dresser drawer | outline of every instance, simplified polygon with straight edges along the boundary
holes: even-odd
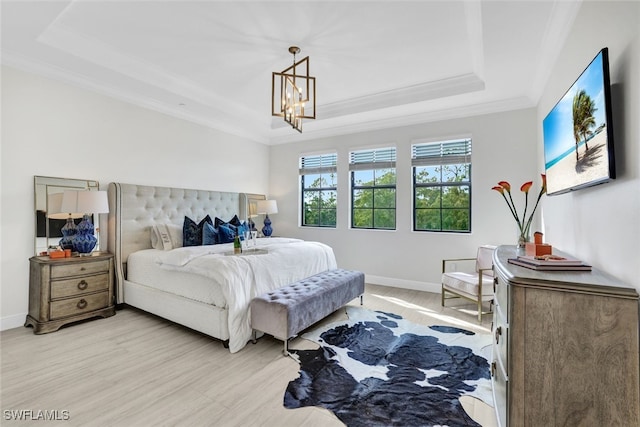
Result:
[[[499,423],[498,425],[502,427],[507,427],[507,414],[508,408],[507,404],[508,400],[508,381],[502,367],[498,361],[494,360],[492,364],[492,381],[494,402],[494,406]]]
[[[70,277],[75,276],[81,276],[100,273],[108,273],[110,264],[108,260],[98,260],[94,262],[84,262],[80,265],[75,263],[56,265],[51,265],[51,279]]]
[[[509,329],[508,325],[505,321],[505,318],[502,312],[502,306],[496,305],[494,308],[494,324],[493,337],[494,353],[495,357],[499,358],[504,369],[508,372],[508,366],[509,362],[508,357],[508,351]]]
[[[51,282],[51,299],[56,299],[79,295],[88,294],[109,289],[109,274],[107,273],[102,274],[72,278],[61,280],[56,280]]]
[[[55,301],[50,302],[50,319],[57,319],[75,315],[100,309],[107,307],[109,304],[108,292],[101,292],[96,294],[86,295],[78,297]]]
[[[509,321],[508,315],[509,309],[508,287],[503,279],[499,275],[495,275],[494,282],[496,304],[500,306],[504,317],[504,321],[507,322]]]

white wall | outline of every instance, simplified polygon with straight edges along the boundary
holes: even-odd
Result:
[[[536,110],[529,109],[357,134],[271,147],[270,157],[270,197],[277,199],[279,212],[271,216],[275,234],[322,241],[333,247],[340,267],[357,269],[365,272],[370,283],[438,291],[441,273],[442,258],[473,257],[479,244],[515,244],[517,239],[517,227],[500,195],[491,189],[498,181],[507,180],[515,186],[517,194],[522,183],[533,179],[536,196],[540,186],[540,172],[536,160]],[[412,232],[412,173],[410,162],[412,140],[422,138],[445,139],[468,135],[472,136],[472,234]],[[393,231],[371,230],[353,230],[349,228],[349,207],[350,187],[348,167],[348,155],[351,150],[386,145],[397,146],[397,229]],[[299,227],[300,196],[298,166],[300,155],[335,150],[338,154],[338,196],[337,229]],[[523,199],[517,202],[522,207]]]
[[[615,153],[618,178],[607,184],[577,191],[573,193],[549,197],[544,206],[545,237],[555,246],[574,254],[640,290],[640,160],[640,2],[584,2],[564,47],[552,71],[537,110],[537,123],[541,121],[602,47],[609,47],[611,82],[612,86]],[[538,138],[541,158],[542,133],[539,127]]]
[[[267,146],[148,110],[101,95],[6,67],[2,67],[1,217],[0,330],[23,325],[28,308],[29,258],[34,255],[34,175],[99,180],[101,189],[106,189],[109,182],[119,182],[213,190],[263,193],[267,192],[268,166],[264,159],[269,158]]]

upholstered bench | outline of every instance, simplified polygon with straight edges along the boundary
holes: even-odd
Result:
[[[284,341],[284,354],[288,355],[288,340],[303,330],[312,325],[359,296],[361,305],[364,291],[364,272],[340,269],[325,271],[256,297],[251,302],[251,324],[253,329],[273,336]]]

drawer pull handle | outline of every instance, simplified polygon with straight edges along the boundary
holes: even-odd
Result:
[[[498,278],[496,277],[494,277],[493,281],[493,285],[494,295],[496,292],[496,290],[498,282]]]
[[[495,377],[496,367],[497,369],[496,362],[492,362],[491,365],[491,376],[494,377]]]
[[[88,285],[88,284],[85,280],[81,280],[77,285],[78,289],[83,290],[87,289]]]
[[[495,332],[496,344],[500,343],[499,342],[499,339],[502,332],[502,327],[500,326],[498,327],[497,327]]]
[[[81,299],[77,304],[77,308],[79,309],[83,309],[87,307],[88,304],[86,300],[85,299]]]
[[[80,271],[84,271],[87,269],[85,267],[81,267],[80,270]]]

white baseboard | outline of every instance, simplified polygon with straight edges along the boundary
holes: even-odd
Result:
[[[27,313],[19,314],[0,318],[0,331],[11,329],[24,326],[25,321]]]
[[[365,282],[378,285],[408,289],[430,292],[440,294],[441,290],[441,284],[400,279],[365,274]]]

